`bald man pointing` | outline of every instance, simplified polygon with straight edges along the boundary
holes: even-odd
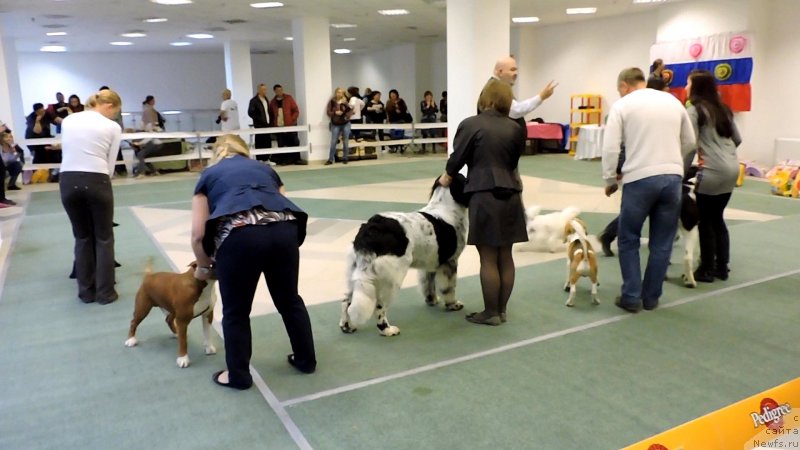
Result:
[[[551,81],[535,96],[523,101],[512,100],[511,108],[508,116],[513,119],[519,119],[523,117],[534,110],[553,94],[555,88],[558,84]],[[498,60],[495,65],[493,78],[495,78],[506,82],[513,86],[516,80],[518,73],[517,63],[513,57],[506,57]]]

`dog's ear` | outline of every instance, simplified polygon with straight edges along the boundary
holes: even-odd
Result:
[[[463,174],[459,173],[454,177],[453,176],[453,181],[450,186],[450,192],[454,200],[461,205],[465,207],[468,207],[471,196],[471,193],[465,192],[466,186],[466,178]]]
[[[568,242],[568,236],[575,232],[570,221],[565,224],[564,231],[563,242],[566,243]]]

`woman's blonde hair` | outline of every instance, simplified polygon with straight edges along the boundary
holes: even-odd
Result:
[[[100,104],[110,104],[115,107],[121,107],[121,98],[116,92],[109,89],[104,89],[92,95],[87,99],[86,103],[86,107],[93,108]]]
[[[240,136],[231,134],[220,136],[217,140],[214,147],[214,155],[211,159],[212,164],[217,162],[227,157],[238,155],[250,158],[250,151],[249,146]]]
[[[482,112],[486,110],[494,110],[504,115],[508,115],[509,113],[513,98],[513,93],[510,85],[503,81],[495,79],[490,79],[484,87],[480,95],[478,102],[478,110]]]

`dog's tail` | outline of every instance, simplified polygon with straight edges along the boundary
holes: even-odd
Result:
[[[584,255],[588,255],[588,244],[587,246],[588,237],[584,228],[582,224],[579,220],[573,220],[570,220],[570,224],[575,233],[578,237],[582,250],[583,248]]]
[[[153,269],[154,258],[151,256],[147,259],[144,270],[145,275],[150,274],[152,273]]]

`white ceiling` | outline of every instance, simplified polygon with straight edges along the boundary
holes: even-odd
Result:
[[[272,9],[255,9],[248,5],[255,0],[196,0],[190,5],[168,6],[155,4],[147,0],[0,0],[0,24],[4,39],[13,39],[17,50],[23,52],[38,51],[42,45],[63,45],[73,52],[124,51],[163,51],[220,50],[226,40],[250,40],[253,51],[268,52],[291,51],[291,43],[283,39],[291,34],[291,20],[309,16],[329,18],[331,23],[352,23],[358,25],[355,29],[331,29],[331,44],[333,48],[346,47],[358,52],[383,48],[396,44],[429,40],[445,40],[446,10],[444,0],[283,0],[285,7]],[[632,4],[633,0],[511,0],[511,16],[539,16],[540,23],[519,26],[534,27],[645,11],[657,8],[659,4]],[[566,7],[591,7],[598,7],[598,13],[591,16],[566,16]],[[406,16],[388,17],[377,14],[378,9],[404,8],[412,13]],[[203,40],[187,39],[185,34],[200,32],[213,34],[215,39]],[[142,31],[148,34],[143,38],[122,38],[120,33]],[[143,23],[142,18],[163,17],[170,19],[164,23]],[[169,42],[189,41],[194,44],[190,47],[170,47]],[[129,41],[135,44],[128,47],[110,46],[110,41]],[[65,31],[68,36],[48,37],[46,32]],[[355,42],[342,42],[344,37],[356,37]],[[246,22],[230,24],[231,19]]]

